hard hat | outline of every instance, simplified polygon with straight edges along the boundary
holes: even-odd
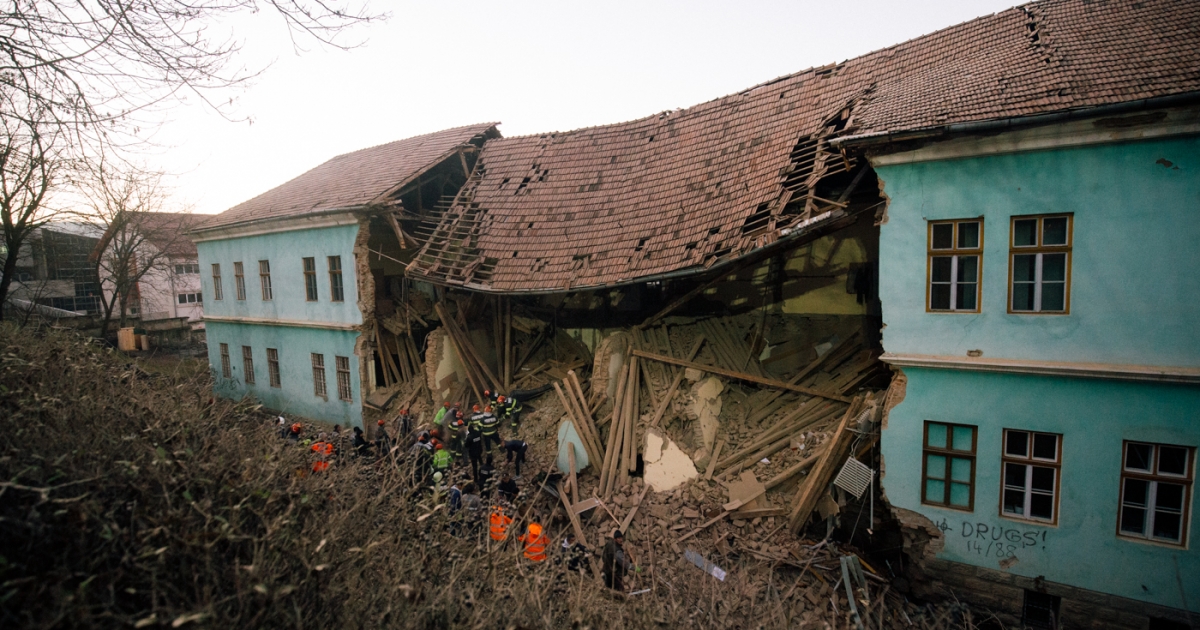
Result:
[[[542,526],[537,523],[531,523],[529,526],[529,532],[535,536],[541,534],[542,530]]]
[[[473,406],[473,410],[477,412],[480,411],[480,405],[478,404],[474,404]]]
[[[498,402],[502,403],[506,401],[506,400],[505,396],[501,395],[502,396],[498,396],[497,401]]]
[[[493,409],[491,405],[489,405],[485,407],[485,411],[487,412],[491,412]]]
[[[302,424],[298,423],[295,423],[291,425],[291,431],[297,433],[301,432],[302,428]]]
[[[438,445],[437,443],[436,450],[438,450],[439,451],[444,449],[444,445],[440,443]]]
[[[403,408],[400,412],[401,415],[406,415],[408,414],[408,410],[406,407],[404,410]]]
[[[433,476],[434,481],[437,482],[441,482],[443,478],[443,476],[441,472],[435,472]]]
[[[449,401],[445,401],[443,404],[445,408],[449,408],[450,407],[450,403]]]
[[[377,425],[382,426],[386,425],[385,424],[385,420],[381,419],[377,421]]]
[[[440,433],[438,429],[433,429],[429,434],[430,436],[440,438]]]
[[[492,394],[491,390],[489,390],[485,389],[483,393],[484,393],[485,396],[490,396],[491,392]]]

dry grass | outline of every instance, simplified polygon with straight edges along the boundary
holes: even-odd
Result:
[[[654,578],[639,577],[653,591],[624,601],[578,575],[566,575],[551,561],[535,566],[524,561],[514,544],[497,550],[447,533],[444,510],[418,522],[429,509],[428,496],[411,491],[405,474],[388,463],[346,461],[322,475],[298,474],[310,466],[307,452],[274,436],[267,416],[251,404],[212,399],[209,377],[193,370],[145,372],[121,355],[67,332],[0,327],[0,627],[24,627],[417,628],[624,628],[701,626],[735,628],[823,626],[829,611],[790,594],[799,572],[748,561],[729,568],[729,580],[721,584],[676,557],[655,559]],[[908,606],[913,627],[949,627],[963,618],[950,609],[922,613]]]

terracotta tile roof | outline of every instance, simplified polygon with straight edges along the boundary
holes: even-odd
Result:
[[[467,143],[474,137],[493,131],[498,123],[480,123],[417,136],[340,155],[285,183],[217,215],[198,228],[203,230],[262,220],[300,216],[333,209],[365,206],[397,187],[404,185],[448,157],[460,146]]]
[[[828,138],[1033,114],[1200,90],[1200,2],[1189,0],[1143,0],[1137,3],[1055,0],[1025,5],[981,18],[839,64],[803,71],[714,101],[621,124],[486,142],[475,174],[436,228],[409,271],[412,276],[483,290],[542,291],[601,286],[688,268],[700,269],[744,254],[798,228],[799,221],[835,207],[815,202],[813,190],[822,176],[855,167],[828,148]],[[808,199],[802,212],[794,210],[797,198]]]

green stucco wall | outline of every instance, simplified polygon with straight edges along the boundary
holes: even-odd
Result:
[[[1191,519],[1188,549],[1117,537],[1117,525],[1123,440],[1200,446],[1200,425],[1196,421],[1196,410],[1200,408],[1200,388],[1178,385],[908,368],[907,397],[891,411],[882,441],[885,472],[881,483],[891,504],[922,513],[944,531],[945,546],[939,558],[1046,580],[1177,608],[1183,608],[1182,589],[1193,612],[1200,612],[1200,554],[1191,549],[1200,541],[1200,524]],[[1042,525],[1000,516],[1001,460],[1002,437],[1004,428],[1062,434],[1061,491],[1058,526]],[[974,510],[966,512],[921,504],[922,444],[925,420],[978,426]],[[1006,569],[1000,562],[1012,556],[1017,561]]]
[[[250,325],[217,322],[207,322],[206,329],[209,359],[218,395],[236,399],[249,395],[269,408],[280,411],[286,416],[293,414],[332,423],[362,426],[362,414],[358,360],[353,353],[357,332],[278,326]],[[354,401],[338,400],[335,356],[349,357],[351,364],[350,376]],[[323,353],[327,396],[322,398],[315,395],[311,353]],[[267,348],[278,349],[280,364],[280,388],[271,387],[268,373]],[[255,384],[246,385],[242,357],[242,345],[251,346],[254,360]],[[220,343],[229,344],[232,379],[221,378]]]
[[[890,353],[965,356],[968,350],[979,349],[987,357],[1172,366],[1200,366],[1200,303],[1200,274],[1195,271],[1200,255],[1200,138],[1189,137],[877,167],[889,202],[887,223],[880,228],[880,294],[885,322],[884,347]],[[1013,215],[1074,212],[1070,315],[1008,315],[1007,304],[1009,219]],[[926,221],[984,217],[981,314],[926,313]]]

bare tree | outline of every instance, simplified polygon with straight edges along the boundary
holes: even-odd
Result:
[[[33,116],[22,118],[11,116],[0,116],[0,218],[0,226],[4,237],[3,267],[0,271],[0,321],[4,320],[4,308],[14,277],[21,248],[32,232],[52,218],[54,212],[46,206],[47,196],[55,184],[61,168],[58,127],[44,125],[43,110],[36,110]]]

